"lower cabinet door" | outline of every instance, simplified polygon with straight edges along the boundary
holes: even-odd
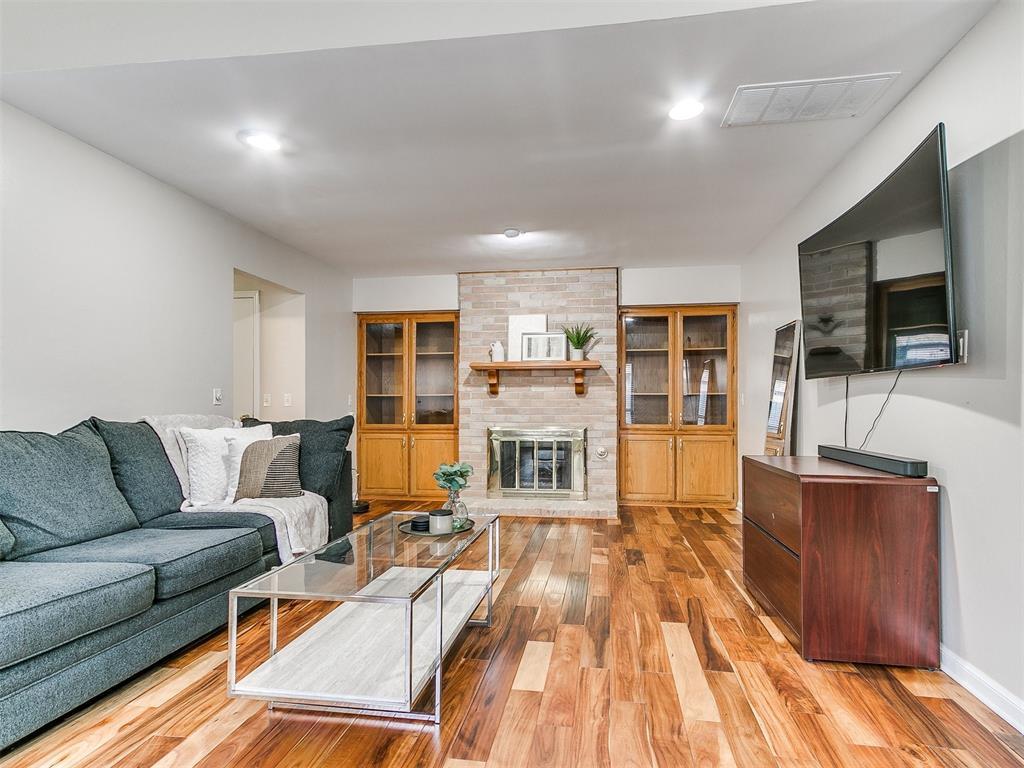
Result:
[[[736,452],[735,437],[728,435],[684,435],[678,439],[676,476],[678,501],[688,503],[721,503],[734,504],[736,499]]]
[[[408,436],[401,434],[363,434],[360,438],[357,462],[360,482],[360,496],[372,497],[376,495],[389,496],[400,496],[408,494]]]
[[[446,495],[437,485],[432,475],[442,463],[452,463],[458,460],[457,436],[453,434],[415,434],[411,437],[410,460],[410,495],[418,497],[445,497]]]
[[[674,450],[675,437],[667,435],[644,434],[632,435],[622,435],[620,455],[620,496],[625,501],[672,501],[675,489],[675,473]]]

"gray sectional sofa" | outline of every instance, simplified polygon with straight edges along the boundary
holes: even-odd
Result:
[[[262,515],[224,510],[181,513],[182,491],[157,435],[144,423],[109,422],[93,418],[57,435],[0,431],[0,750],[226,623],[226,591],[280,563],[272,520]],[[332,422],[301,421],[273,424],[275,434],[301,433],[300,472],[303,487],[328,498],[330,537],[336,538],[351,530],[351,469],[347,444],[352,428],[351,416]]]

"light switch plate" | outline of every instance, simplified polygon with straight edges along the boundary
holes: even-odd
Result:
[[[293,402],[291,393],[283,393],[283,406],[288,407],[292,406]]]
[[[263,395],[262,406],[268,407],[272,405],[272,396],[270,393],[266,393]]]
[[[223,405],[223,392],[222,388],[213,388],[213,406],[219,406]]]

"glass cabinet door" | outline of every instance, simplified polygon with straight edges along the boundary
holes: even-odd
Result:
[[[365,423],[373,425],[403,425],[405,421],[404,389],[405,385],[405,324],[401,321],[391,322],[371,322],[365,324],[364,350],[364,379],[363,386]]]
[[[671,424],[670,368],[671,330],[670,314],[660,315],[626,315],[623,319],[623,416],[625,425],[655,425],[662,426]]]
[[[438,321],[414,321],[415,351],[414,358],[414,388],[415,404],[413,412],[413,423],[417,425],[453,425],[455,421],[455,322],[450,320]]]
[[[731,369],[728,349],[730,332],[728,313],[707,315],[681,315],[679,346],[680,351],[681,403],[679,422],[681,426],[724,426],[729,424],[729,399]]]

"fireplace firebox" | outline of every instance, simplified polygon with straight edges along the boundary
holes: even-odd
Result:
[[[493,427],[488,429],[488,497],[526,497],[583,500],[587,499],[586,478],[586,428],[550,426],[537,428]]]

